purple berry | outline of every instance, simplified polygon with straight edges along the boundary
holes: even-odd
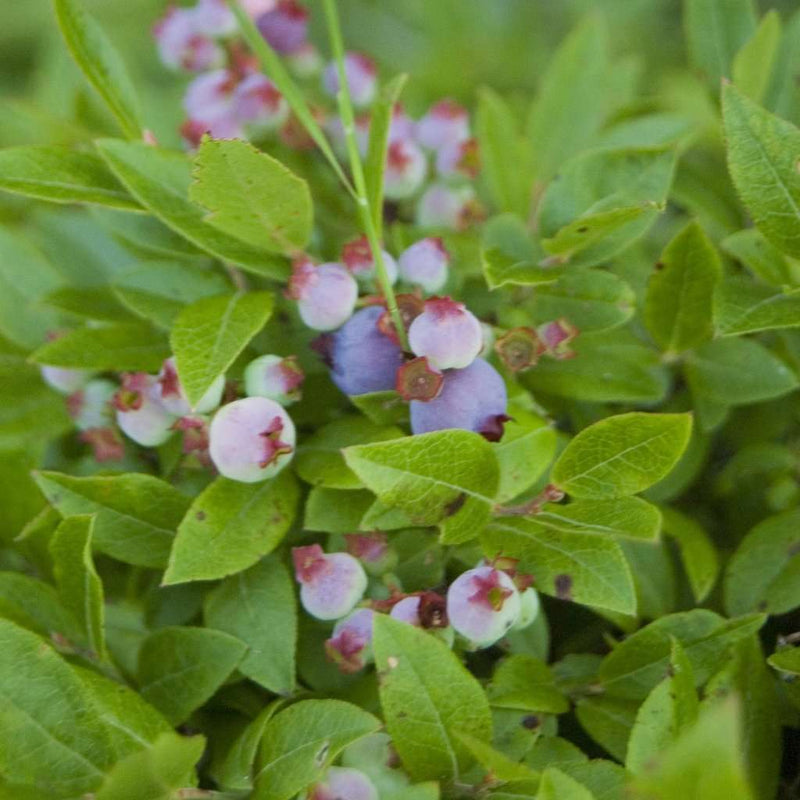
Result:
[[[414,319],[408,331],[409,345],[416,356],[426,356],[431,367],[438,370],[453,369],[463,369],[475,360],[483,345],[482,330],[479,320],[461,304],[447,297],[429,298],[425,303],[423,312]]]
[[[389,129],[388,140],[391,143],[400,140],[408,141],[415,138],[415,122],[406,113],[402,104],[398,102],[394,105]]]
[[[507,393],[505,383],[497,371],[488,362],[477,358],[470,366],[462,370],[453,370],[445,373],[442,390],[436,398],[428,402],[412,401],[410,407],[411,429],[415,435],[444,429],[457,428],[480,433],[493,442],[502,437],[503,423],[507,418]]]
[[[379,796],[377,789],[369,777],[363,772],[357,769],[340,767],[330,767],[323,781],[314,785],[307,794],[305,800],[378,800]]]
[[[113,404],[116,409],[116,420],[120,428],[128,437],[142,446],[153,447],[163,444],[173,434],[176,417],[165,408],[161,401],[160,385],[156,377],[142,373],[133,373],[124,375],[122,385],[113,398]]]
[[[420,199],[416,211],[417,224],[423,227],[432,228],[447,228],[457,230],[462,230],[468,227],[472,222],[481,218],[481,213],[474,190],[469,186],[450,187],[442,183],[434,183],[425,192]]]
[[[258,17],[256,23],[259,30],[266,41],[273,49],[282,54],[289,54],[296,51],[306,43],[308,29],[308,12],[304,6],[294,0],[279,0],[274,8]]]
[[[191,407],[178,376],[174,356],[164,362],[158,377],[161,404],[172,414],[176,416],[183,416],[193,413],[206,414],[215,410],[220,404],[225,385],[225,376],[218,376],[194,408]]]
[[[197,5],[190,11],[194,16],[194,22],[197,32],[213,38],[221,38],[229,36],[236,32],[238,26],[234,15],[224,0],[198,0]]]
[[[187,88],[183,103],[189,119],[185,132],[190,141],[197,138],[197,133],[208,133],[215,138],[237,138],[243,135],[240,122],[236,114],[235,91],[238,84],[238,78],[231,70],[221,69],[198,75]]]
[[[420,147],[410,139],[396,139],[390,143],[387,152],[386,164],[384,176],[384,193],[387,199],[395,201],[407,198],[415,194],[422,185],[426,178],[428,166],[427,159]]]
[[[154,26],[153,31],[161,61],[167,67],[176,70],[181,69],[193,72],[200,72],[220,66],[224,59],[224,51],[213,39],[203,33],[198,26],[198,18],[193,9],[172,7]]]
[[[345,73],[353,105],[358,108],[362,108],[371,104],[375,96],[377,88],[377,71],[373,61],[364,54],[353,52],[347,52],[344,58]],[[340,88],[338,70],[336,62],[331,62],[325,67],[322,78],[324,90],[331,96],[335,98]]]
[[[326,554],[319,545],[292,548],[292,554],[296,578],[300,585],[300,599],[305,610],[311,615],[320,620],[334,620],[346,616],[361,599],[367,586],[367,577],[359,561],[347,553],[338,553]]]
[[[234,98],[236,118],[250,131],[256,134],[268,133],[276,130],[285,123],[289,115],[289,106],[285,99],[270,80],[260,73],[251,73],[242,80],[235,89]]]
[[[345,673],[355,673],[371,662],[373,657],[371,645],[372,641],[373,621],[374,612],[368,608],[361,608],[356,610],[343,619],[336,623],[331,636],[325,643],[325,650],[327,657]]]
[[[449,587],[447,595],[447,613],[450,623],[457,632],[477,647],[488,647],[503,637],[519,618],[521,607],[519,592],[510,577],[505,573],[490,566],[483,566],[463,572]]]
[[[403,354],[398,344],[381,331],[378,324],[384,314],[383,307],[373,306],[358,311],[334,334],[327,341],[327,355],[330,361],[332,380],[342,392],[351,396],[374,392],[391,390],[395,389],[396,373],[403,362]]]
[[[342,261],[353,276],[360,281],[377,281],[376,268],[372,250],[366,236],[362,236],[343,245],[341,256]],[[396,282],[398,275],[398,267],[393,257],[382,249],[381,254],[384,267],[391,284]]]
[[[432,150],[437,150],[448,143],[465,141],[470,135],[469,115],[465,108],[451,100],[446,99],[434,105],[418,122],[416,128],[416,135],[422,145]]]
[[[248,483],[259,482],[275,476],[291,461],[295,447],[295,427],[290,417],[278,403],[263,397],[249,397],[229,403],[221,408],[213,418],[209,431],[209,453],[214,465],[223,476],[233,480]]]
[[[324,263],[316,267],[307,259],[300,259],[295,261],[288,289],[289,296],[297,300],[299,313],[304,323],[312,329],[322,331],[331,331],[340,327],[351,317],[358,295],[358,286],[356,280],[341,263]]]
[[[295,356],[284,357],[269,354],[260,357],[249,363],[244,372],[245,391],[248,396],[258,396],[265,397],[286,406],[298,401],[301,396],[300,387],[304,380],[305,376]]]
[[[423,626],[419,614],[420,609],[421,597],[416,595],[412,595],[404,598],[393,605],[390,612],[390,616],[395,619],[419,627]]]
[[[432,293],[440,291],[447,281],[450,255],[440,237],[427,237],[418,241],[406,249],[401,255],[398,262],[400,274],[403,281],[420,286],[425,292]]]
[[[45,365],[40,368],[40,372],[43,379],[50,387],[63,394],[70,395],[84,387],[91,379],[94,373],[90,370],[72,369]]]
[[[463,176],[472,179],[478,176],[480,165],[480,160],[477,139],[472,138],[461,141],[454,141],[446,143],[437,151],[436,160],[436,170],[439,175],[445,177]]]

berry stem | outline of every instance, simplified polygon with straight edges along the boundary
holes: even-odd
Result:
[[[351,171],[355,186],[357,207],[372,253],[382,293],[402,347],[408,352],[409,348],[407,335],[392,286],[383,261],[381,245],[375,221],[371,212],[370,199],[363,166],[355,134],[355,117],[345,70],[344,49],[340,23],[334,0],[323,0],[333,54],[337,67],[340,87],[336,97],[342,119]]]
[[[504,506],[498,505],[494,507],[493,511],[496,516],[525,516],[534,515],[540,513],[544,505],[551,502],[558,502],[565,496],[564,492],[552,484],[548,484],[539,494],[524,504],[515,506]]]

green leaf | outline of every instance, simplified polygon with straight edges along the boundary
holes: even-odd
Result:
[[[289,254],[303,248],[308,242],[311,233],[313,212],[308,184],[275,159],[242,140],[216,140],[205,136],[194,158],[194,181],[189,190],[190,199],[210,212],[205,218],[206,222],[238,239],[255,247],[263,247],[272,252]]]
[[[260,748],[253,800],[288,800],[321,779],[328,767],[346,746],[378,730],[381,724],[377,718],[356,706],[339,700],[302,700],[273,717],[267,725]]]
[[[76,0],[54,0],[55,11],[61,31],[73,57],[89,82],[106,103],[126,135],[133,140],[142,136],[139,102],[132,81],[118,53],[101,28]]]
[[[213,629],[181,626],[160,628],[144,640],[139,654],[138,675],[141,696],[158,709],[175,726],[183,722],[210,698],[240,663],[248,649],[245,643],[230,635]]]
[[[235,636],[250,648],[238,668],[240,672],[276,694],[289,695],[295,687],[295,653],[297,641],[297,612],[293,581],[287,569],[274,554],[244,572],[227,579],[207,596],[204,606],[204,617],[207,625]]]
[[[780,15],[776,10],[772,9],[765,14],[751,38],[739,49],[733,61],[732,72],[733,82],[744,95],[756,102],[761,102],[769,87],[778,54],[782,31]]]
[[[759,229],[769,241],[788,255],[800,256],[800,173],[797,169],[797,153],[800,149],[800,132],[794,125],[771,114],[748,99],[731,84],[723,87],[723,108],[729,170],[737,191]]]
[[[0,573],[0,616],[47,639],[51,639],[55,633],[70,641],[79,639],[82,632],[73,614],[62,605],[61,599],[54,588],[48,584],[18,572],[4,571]]]
[[[800,606],[800,510],[795,509],[765,519],[751,530],[739,545],[726,567],[724,582],[725,608],[732,614],[739,614],[757,610],[770,614],[782,614]]]
[[[714,316],[715,324],[720,334],[728,336],[775,329],[800,327],[800,289],[790,290],[782,290],[754,282],[748,278],[734,277],[723,281],[717,288],[714,298]]]
[[[491,706],[496,707],[556,714],[568,712],[570,706],[568,700],[557,687],[551,671],[543,661],[530,655],[519,654],[510,656],[499,663],[487,688],[487,693]]]
[[[580,500],[565,504],[548,504],[530,521],[544,528],[555,531],[606,534],[634,540],[651,542],[657,540],[661,529],[661,513],[657,507],[638,497],[621,497],[611,500]]]
[[[515,408],[509,412],[513,418],[506,423],[502,440],[493,446],[499,467],[499,486],[496,497],[497,502],[507,502],[532,486],[541,476],[550,464],[555,454],[557,438],[555,431],[542,417],[522,409]]]
[[[408,423],[408,407],[397,392],[393,390],[388,390],[349,396],[350,402],[370,420],[379,425],[395,425]]]
[[[306,502],[303,524],[304,530],[332,533],[347,533],[358,529],[361,521],[374,501],[373,495],[366,490],[358,491],[333,490],[315,486],[309,493]]]
[[[460,732],[456,732],[456,737],[468,750],[474,758],[487,773],[487,782],[514,783],[513,790],[519,791],[524,781],[526,790],[528,786],[532,792],[537,790],[539,783],[539,774],[525,764],[515,761],[483,741],[467,734]],[[497,797],[493,792],[489,797]]]
[[[82,288],[66,286],[49,293],[40,303],[57,311],[87,320],[106,322],[116,322],[133,317],[128,310],[115,296],[111,289],[104,287]]]
[[[569,360],[558,361],[550,359],[540,361],[535,368],[523,374],[522,383],[534,391],[586,402],[656,403],[663,399],[668,385],[668,378],[655,350],[632,341],[621,338],[618,331],[580,335],[571,346],[577,355]]]
[[[619,327],[633,316],[635,309],[635,293],[627,283],[612,273],[593,269],[577,269],[568,271],[554,282],[537,286],[534,293],[533,316],[536,323],[543,323],[559,318],[566,318],[583,333]]]
[[[30,357],[35,363],[82,369],[129,371],[158,371],[163,361],[169,354],[169,347],[164,335],[146,324],[123,322],[94,327],[77,328],[62,336],[41,346]]]
[[[716,581],[720,568],[719,559],[715,548],[708,534],[696,521],[672,508],[662,507],[664,533],[675,540],[696,602],[700,603],[708,596]]]
[[[673,638],[669,675],[653,689],[639,709],[628,743],[626,761],[626,768],[634,774],[646,772],[650,764],[687,729],[695,723],[699,709],[699,704],[691,664],[678,640]]]
[[[378,238],[381,238],[383,222],[383,187],[390,126],[395,108],[407,80],[408,75],[402,74],[395,77],[382,87],[376,100],[371,107],[371,111],[367,152],[364,162],[364,173],[366,188],[366,196],[369,198],[373,220]]]
[[[635,220],[647,210],[646,204],[640,206],[625,206],[613,209],[584,214],[558,230],[553,237],[541,241],[545,249],[550,255],[558,257],[558,262],[567,263],[578,253],[596,244],[628,223]]]
[[[767,658],[767,662],[776,669],[793,675],[800,675],[800,648],[794,647],[787,647],[777,651]]]
[[[363,417],[357,416],[348,416],[336,420],[321,427],[299,447],[295,460],[295,469],[300,478],[312,485],[335,489],[358,489],[364,486],[356,474],[347,467],[342,451],[346,447],[364,443],[373,443],[392,440],[404,436],[400,428],[378,425]]]
[[[493,558],[500,554],[519,559],[521,570],[535,574],[537,590],[559,598],[627,614],[636,613],[636,600],[632,575],[618,543],[608,536],[594,533],[589,534],[552,530],[537,524],[536,519],[507,518],[492,521],[481,537],[482,548],[487,558]]]
[[[573,240],[585,235],[592,241],[584,247],[574,249],[568,259],[570,266],[594,266],[618,255],[644,234],[655,221],[666,200],[674,169],[675,155],[670,149],[630,148],[618,150],[593,150],[578,156],[566,164],[559,174],[559,179],[550,185],[542,198],[539,211],[539,224],[542,237],[575,247]],[[643,206],[642,212],[634,214],[630,208]],[[601,214],[602,218],[592,220],[590,215]],[[578,232],[584,227],[589,229],[583,234]]]
[[[684,414],[653,414],[634,412],[607,418],[581,431],[565,448],[552,470],[551,480],[567,493],[580,498],[609,499],[641,492],[667,475],[677,462],[688,444],[692,423],[691,415]]]
[[[481,254],[482,267],[486,281],[491,290],[507,285],[535,285],[555,281],[563,272],[563,268],[557,265],[542,266],[541,262],[544,256],[540,246],[531,241],[529,230],[521,218],[515,214],[505,213],[492,218],[484,227]]]
[[[248,292],[200,299],[184,309],[175,320],[170,336],[170,341],[181,383],[192,406],[199,402],[214,381],[227,370],[251,340],[263,327],[271,316],[274,305],[274,296],[267,292]]]
[[[148,748],[132,754],[115,765],[106,777],[96,796],[96,800],[170,800],[176,796],[174,791],[194,784],[194,766],[202,757],[206,739],[202,736],[185,737],[172,732],[165,732]]]
[[[746,780],[741,748],[741,720],[737,703],[732,699],[702,713],[696,724],[668,749],[662,753],[648,771],[637,776],[628,788],[629,795],[636,800],[672,800],[683,797],[703,798],[707,800],[754,800]]]
[[[709,342],[687,355],[685,371],[688,382],[693,394],[726,405],[742,405],[759,402],[779,397],[795,389],[798,384],[798,378],[783,362],[765,347],[752,339],[738,338],[726,338]]]
[[[576,703],[576,716],[582,728],[602,747],[618,761],[624,762],[629,738],[634,725],[639,704],[633,701],[604,695],[594,696],[590,695],[578,699]]]
[[[131,211],[141,211],[141,207],[128,193],[97,155],[61,146],[19,146],[0,150],[0,189],[42,200],[61,203],[89,203]]]
[[[247,484],[219,477],[206,487],[192,503],[178,527],[163,580],[164,586],[190,581],[222,578],[248,568],[277,547],[294,522],[299,496],[299,487],[291,472],[285,471],[272,480],[254,484]]]
[[[616,698],[643,700],[665,676],[669,662],[673,638],[680,642],[691,664],[697,686],[702,685],[724,662],[730,645],[758,631],[767,618],[763,615],[755,614],[726,621],[713,612],[703,609],[697,609],[662,617],[634,633],[618,645],[601,663],[598,676],[607,694]]]
[[[103,587],[92,560],[92,542],[95,517],[83,515],[68,517],[61,522],[53,535],[50,545],[56,582],[63,605],[74,614],[80,625],[90,651],[102,657],[105,653]]]
[[[694,67],[704,73],[710,85],[716,90],[722,78],[732,78],[731,66],[735,55],[756,29],[757,19],[752,0],[684,0],[684,23],[690,60]]]
[[[741,262],[756,277],[774,286],[781,287],[787,284],[798,284],[797,268],[774,245],[769,242],[757,228],[748,228],[732,234],[724,239],[720,244],[724,252]]]
[[[510,107],[501,96],[489,88],[481,87],[478,92],[478,103],[476,115],[476,132],[481,158],[481,173],[486,181],[495,207],[502,212],[514,212],[526,217],[531,201],[530,171],[527,167],[530,158],[529,149],[521,134],[517,120]]]
[[[103,477],[75,477],[52,471],[42,471],[34,474],[37,484],[50,503],[64,516],[83,514],[96,514],[92,543],[98,550],[126,563],[156,568],[166,565],[175,530],[189,506],[189,499],[167,483],[145,474],[135,473]]]
[[[542,774],[540,788],[536,800],[594,800],[595,795],[578,781],[556,767],[548,767]]]
[[[540,183],[546,183],[553,177],[567,159],[591,144],[609,111],[607,33],[603,18],[598,14],[588,15],[561,43],[542,78],[539,92],[528,119],[527,138],[532,151],[533,172]]]
[[[103,139],[95,142],[100,154],[112,171],[137,201],[173,230],[201,249],[222,260],[232,262],[254,273],[281,280],[287,278],[289,267],[263,247],[256,247],[234,237],[206,222],[203,210],[188,200],[189,188],[192,180],[191,163],[185,154],[152,147],[141,142],[127,142],[111,139]]]
[[[645,324],[656,342],[667,354],[677,354],[712,337],[712,295],[722,272],[719,258],[713,245],[697,222],[692,222],[680,231],[669,243],[649,280],[644,313]]]
[[[345,462],[386,507],[401,509],[417,526],[441,525],[443,542],[458,543],[475,538],[489,520],[493,498],[498,488],[499,472],[493,449],[484,438],[474,433],[460,430],[447,430],[384,442],[349,447],[344,450]]]
[[[406,771],[413,780],[457,779],[470,760],[470,752],[456,736],[456,732],[468,734],[482,741],[488,741],[491,730],[491,720],[487,698],[479,684],[444,643],[430,634],[385,615],[376,615],[374,619],[373,644],[377,668],[382,677],[379,683],[380,699],[387,730]]]
[[[0,729],[6,732],[0,754],[0,773],[6,781],[34,786],[40,791],[39,797],[64,796],[64,792],[79,796],[96,788],[114,759],[108,725],[99,714],[91,692],[68,665],[40,637],[0,618]]]

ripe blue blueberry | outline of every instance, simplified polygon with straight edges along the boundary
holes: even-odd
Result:
[[[478,648],[489,647],[503,637],[519,619],[521,606],[519,593],[511,578],[505,573],[491,566],[483,566],[463,572],[450,586],[447,595],[447,613],[450,623],[458,633]]]
[[[359,561],[347,553],[336,553],[326,554],[319,545],[292,548],[292,553],[296,579],[300,584],[300,599],[305,610],[312,616],[321,620],[333,620],[342,618],[350,612],[361,599],[367,586],[367,577]]]
[[[503,424],[507,419],[507,393],[505,383],[497,371],[488,362],[477,358],[470,366],[462,370],[445,371],[442,390],[436,398],[427,402],[414,401],[410,403],[411,430],[417,434],[452,428],[458,428],[480,433],[493,442],[502,436]]]
[[[341,767],[330,767],[323,781],[312,786],[306,795],[304,800],[378,800],[379,794],[372,780],[363,772],[357,769]]]
[[[331,636],[325,643],[325,651],[328,658],[339,667],[340,671],[347,673],[353,673],[359,671],[373,660],[372,645],[373,622],[374,612],[368,608],[361,608],[354,611],[345,618],[336,623]]]
[[[344,324],[351,317],[358,295],[358,286],[356,280],[341,263],[325,263],[316,267],[307,259],[300,259],[294,262],[292,276],[289,283],[288,295],[297,301],[299,314],[306,325],[314,330],[325,331],[332,331]]]
[[[451,100],[445,99],[432,106],[429,110],[418,122],[416,126],[416,135],[422,145],[432,150],[437,150],[450,142],[460,142],[470,137],[469,115],[465,108]]]
[[[463,369],[473,362],[482,348],[483,338],[481,325],[479,321],[464,305],[446,297],[429,299],[425,302],[423,312],[416,317],[411,324],[408,332],[409,344],[415,355],[426,357],[430,366],[436,370]]]
[[[345,75],[354,107],[362,108],[370,105],[375,97],[377,86],[377,71],[374,63],[370,58],[363,54],[355,52],[347,52],[344,58]],[[328,95],[335,98],[340,88],[338,70],[336,62],[330,62],[324,69],[322,79],[324,88]]]
[[[133,373],[124,375],[121,387],[114,396],[113,403],[116,410],[116,418],[118,426],[128,437],[142,446],[153,447],[163,444],[172,434],[176,417],[165,408],[161,401],[161,387],[157,377],[143,373]]]
[[[158,376],[158,382],[160,389],[160,399],[163,406],[172,414],[176,416],[182,416],[192,413],[206,414],[215,410],[220,404],[225,385],[225,380],[224,376],[217,377],[197,404],[195,408],[191,407],[179,379],[174,358],[172,357],[164,361]]]
[[[378,325],[384,313],[383,307],[372,306],[358,311],[334,334],[327,341],[326,353],[330,363],[332,380],[343,393],[350,395],[357,395],[395,389],[396,372],[403,362],[403,354],[397,343],[381,331]]]
[[[305,377],[304,373],[295,356],[282,357],[277,355],[266,354],[250,362],[244,372],[245,393],[249,396],[259,396],[268,398],[277,402],[284,406],[290,405],[300,399],[301,393],[300,389]]]
[[[306,43],[308,28],[308,12],[305,7],[295,0],[278,0],[274,8],[259,16],[256,22],[258,28],[264,38],[273,49],[282,54],[290,54],[295,52]]]
[[[294,454],[296,433],[292,420],[278,403],[263,397],[249,397],[226,404],[215,415],[209,428],[209,451],[211,459],[220,474],[230,479],[247,483],[255,483],[273,477],[289,464]]]
[[[417,192],[424,182],[427,174],[428,166],[427,159],[421,148],[412,139],[396,139],[389,144],[384,175],[384,194],[387,199],[397,201],[410,197]]]
[[[398,263],[401,279],[405,282],[420,286],[426,293],[436,293],[443,288],[447,280],[450,255],[440,237],[426,237],[416,242],[405,250],[400,256]]]
[[[360,282],[377,281],[375,262],[370,245],[366,236],[362,236],[345,244],[342,249],[341,257],[344,264],[354,277]],[[384,267],[390,283],[394,285],[398,276],[398,267],[393,257],[383,249],[381,254]]]

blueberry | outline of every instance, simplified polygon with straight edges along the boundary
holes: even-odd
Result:
[[[292,460],[295,444],[295,429],[292,420],[278,403],[263,397],[248,397],[225,405],[214,416],[209,431],[209,454],[219,473],[230,479],[248,483],[259,482],[275,476]]]
[[[295,0],[279,0],[274,8],[259,16],[256,22],[258,28],[264,38],[273,49],[282,54],[289,54],[295,52],[305,44],[308,31],[308,11],[304,6]]]
[[[403,281],[420,286],[425,291],[429,293],[435,293],[441,290],[447,281],[450,255],[440,237],[427,237],[418,241],[406,249],[400,256],[398,263],[400,274]]]
[[[342,250],[342,261],[352,275],[360,281],[377,281],[375,262],[370,245],[366,236],[362,236],[345,244]],[[381,251],[382,261],[390,283],[394,285],[398,276],[398,267],[392,256],[385,251]]]
[[[183,103],[189,119],[183,131],[192,144],[198,144],[191,139],[208,132],[213,138],[243,138],[243,132],[236,114],[235,91],[238,84],[238,79],[234,71],[219,69],[204,73],[195,78],[187,88]]]
[[[377,72],[374,62],[368,57],[360,53],[348,52],[344,58],[345,73],[353,105],[358,108],[362,108],[371,104],[375,96],[377,88]],[[330,96],[335,98],[339,90],[339,77],[336,62],[330,62],[325,68],[323,74],[323,87]]]
[[[113,404],[116,409],[116,420],[120,428],[128,437],[142,446],[153,447],[163,444],[172,434],[176,417],[165,408],[161,401],[161,389],[158,379],[154,376],[143,373],[132,373],[124,375],[122,385],[114,396]]]
[[[330,767],[323,781],[312,786],[306,796],[305,800],[378,800],[379,796],[376,787],[368,776],[363,772],[357,769],[340,767]]]
[[[457,230],[462,230],[468,227],[472,222],[481,218],[482,213],[474,191],[470,185],[456,186],[449,186],[439,181],[431,185],[420,198],[416,211],[416,223],[422,227],[433,228],[445,228]]]
[[[319,545],[292,548],[292,552],[296,578],[300,585],[300,599],[305,610],[312,616],[321,620],[334,620],[346,616],[361,599],[367,586],[367,577],[359,561],[347,553],[338,553],[326,554]]]
[[[214,40],[200,31],[204,21],[202,16],[195,13],[194,9],[180,8],[172,6],[156,24],[153,29],[160,59],[165,66],[175,70],[181,69],[194,72],[200,72],[221,66],[224,60],[224,51]]]
[[[214,411],[220,404],[225,385],[225,376],[218,376],[193,409],[190,405],[179,379],[174,358],[171,357],[164,362],[158,376],[158,380],[161,404],[174,416],[183,416],[193,412],[204,414]]]
[[[373,612],[370,608],[359,608],[335,624],[331,637],[325,643],[325,651],[328,658],[339,667],[342,672],[349,673],[357,672],[373,660],[372,650]]]
[[[478,355],[483,345],[483,335],[480,322],[464,305],[446,297],[429,299],[425,303],[423,312],[416,317],[411,324],[408,332],[409,344],[415,355],[426,357],[430,366],[436,370],[462,369],[470,365]]]
[[[409,139],[396,139],[389,144],[384,175],[384,194],[387,199],[395,201],[402,200],[415,194],[425,181],[428,169],[427,158],[419,146],[413,141]]]
[[[300,388],[304,380],[305,376],[295,356],[282,357],[277,355],[268,354],[251,361],[245,369],[244,374],[245,391],[248,396],[261,396],[275,401],[284,406],[288,406],[301,398]]]
[[[421,144],[433,150],[437,150],[448,143],[460,142],[470,137],[469,115],[465,108],[451,100],[445,99],[432,106],[429,110],[418,122],[416,126],[416,135]]]
[[[277,130],[289,117],[289,107],[284,97],[269,79],[259,73],[251,73],[242,80],[237,86],[234,93],[235,115],[251,134],[260,135]]]
[[[322,331],[332,331],[344,324],[351,317],[358,295],[358,287],[355,279],[341,263],[324,263],[316,268],[308,259],[301,259],[295,262],[288,290],[289,296],[297,300],[299,313],[305,324],[312,329]]]
[[[81,431],[108,427],[114,420],[112,401],[117,391],[117,385],[107,379],[95,379],[90,381],[81,389],[69,396],[67,402],[69,413],[77,429]]]
[[[538,594],[535,589],[529,587],[520,593],[521,608],[519,618],[512,627],[513,630],[521,630],[526,628],[532,624],[538,616],[540,609],[540,602]]]
[[[90,380],[94,373],[89,370],[62,368],[62,367],[45,365],[40,368],[41,375],[43,379],[50,387],[63,394],[70,395],[84,387]]]

